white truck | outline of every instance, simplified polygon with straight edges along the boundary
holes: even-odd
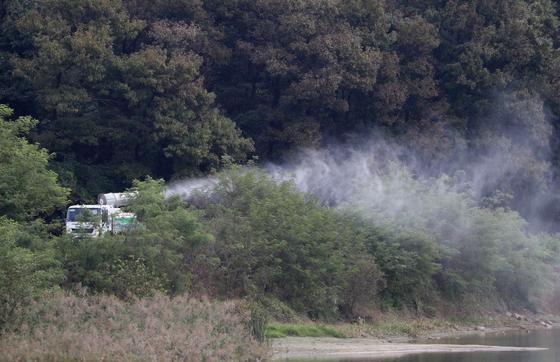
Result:
[[[112,234],[116,234],[131,229],[134,225],[136,221],[136,217],[134,213],[124,212],[119,208],[125,206],[129,203],[135,195],[134,193],[109,193],[98,195],[98,204],[90,205],[73,205],[68,208],[66,219],[66,232],[78,236],[86,236],[97,237],[108,232]]]

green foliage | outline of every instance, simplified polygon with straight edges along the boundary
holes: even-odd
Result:
[[[223,294],[231,296],[272,296],[286,303],[295,310],[313,317],[326,316],[335,316],[340,308],[351,314],[355,305],[373,302],[381,275],[372,257],[368,255],[362,243],[356,239],[350,224],[335,212],[323,207],[314,199],[296,191],[291,183],[277,183],[255,169],[242,170],[236,168],[222,174],[205,207],[205,218],[208,230],[217,238],[213,249],[219,261],[216,279]],[[360,282],[353,280],[358,273],[363,273]]]
[[[549,197],[558,181],[558,123],[560,112],[559,14],[556,2],[545,0],[384,2],[373,0],[290,1],[156,0],[6,0],[0,6],[0,102],[15,105],[17,112],[0,105],[0,259],[0,287],[4,321],[18,303],[30,300],[42,288],[52,285],[57,273],[53,252],[67,274],[64,286],[80,283],[95,291],[112,293],[121,297],[150,295],[161,290],[168,293],[199,292],[221,297],[248,297],[289,320],[294,312],[313,317],[350,317],[377,303],[433,316],[435,307],[452,303],[465,308],[497,304],[506,307],[537,307],[548,290],[552,290],[560,259],[558,235],[530,235],[524,218],[543,219],[557,231],[558,201]],[[318,146],[335,137],[377,129],[412,146],[407,155],[429,170],[454,169],[456,160],[482,165],[471,172],[489,176],[478,185],[464,185],[445,175],[422,180],[397,163],[379,172],[384,192],[375,192],[372,181],[341,210],[326,207],[288,182],[277,183],[255,169],[233,169],[220,175],[216,190],[197,199],[198,210],[189,209],[178,197],[165,198],[162,179],[131,183],[147,175],[171,179],[207,173],[245,160],[254,150],[263,159],[280,158],[295,148]],[[55,212],[65,205],[71,187],[75,202],[93,202],[96,193],[121,190],[131,185],[136,197],[129,209],[138,215],[139,227],[126,234],[96,238],[57,237],[49,244],[57,225]],[[253,333],[263,338],[262,314],[255,312]],[[533,210],[531,201],[546,199],[541,210]]]
[[[101,289],[117,296],[121,298],[125,298],[131,296],[141,297],[152,296],[159,291],[164,292],[164,283],[162,283],[161,278],[157,273],[149,268],[144,260],[140,258],[130,257],[125,259],[121,258],[117,259],[103,271],[101,271],[103,283]]]
[[[181,201],[177,198],[166,199],[163,193],[163,180],[148,179],[142,182],[137,181],[131,190],[134,200],[129,209],[137,214],[139,224],[133,230],[117,235],[106,235],[97,238],[87,237],[79,238],[64,236],[56,239],[56,248],[58,256],[67,272],[67,284],[79,283],[95,291],[107,292],[122,297],[131,295],[144,296],[160,291],[176,294],[201,288],[201,284],[210,262],[204,251],[207,244],[212,241],[212,237],[202,231],[197,215],[187,210]]]
[[[27,221],[39,216],[44,216],[65,204],[69,190],[59,186],[56,173],[48,169],[49,153],[37,145],[31,144],[24,138],[38,122],[30,117],[20,117],[12,121],[8,118],[13,114],[13,110],[4,105],[0,105],[0,215],[4,215],[14,220]]]
[[[213,103],[214,95],[205,89],[200,71],[202,59],[193,47],[170,49],[169,41],[174,35],[166,33],[165,23],[154,26],[141,19],[131,17],[122,1],[62,0],[49,0],[36,3],[14,21],[17,32],[29,42],[27,50],[10,57],[10,81],[17,82],[27,91],[37,94],[33,107],[36,115],[49,120],[43,124],[37,138],[42,145],[57,153],[57,161],[98,166],[100,170],[110,170],[111,185],[122,185],[149,172],[159,172],[168,177],[172,174],[193,174],[219,167],[221,157],[226,155],[237,161],[243,160],[253,147],[251,141],[243,137],[233,121],[221,114]]]
[[[523,210],[529,199],[551,186],[557,162],[558,145],[548,143],[560,128],[556,126],[560,108],[557,4],[550,0],[388,2],[373,0],[294,1],[272,0],[200,0],[165,1],[125,0],[70,0],[24,1],[6,0],[0,12],[0,102],[14,104],[21,111],[44,120],[33,137],[56,154],[55,168],[80,201],[110,189],[122,189],[148,174],[167,179],[203,173],[222,167],[224,158],[242,163],[255,147],[260,158],[279,158],[293,148],[316,146],[341,135],[380,128],[414,146],[417,157],[432,167],[447,165],[457,148],[476,158],[494,150],[509,154],[508,164],[519,165],[483,192],[486,197],[500,191],[514,196],[505,206]],[[538,215],[550,218],[548,210],[540,210]]]
[[[375,257],[385,278],[386,284],[382,291],[384,297],[383,302],[397,308],[408,308],[416,311],[421,314],[425,312],[424,305],[433,305],[437,300],[437,291],[434,280],[442,266],[438,263],[441,250],[430,238],[423,234],[414,232],[400,233],[388,232],[377,236],[367,238],[366,242],[370,251]],[[374,230],[375,235],[381,231]]]
[[[304,337],[326,337],[345,338],[346,336],[341,332],[329,327],[320,325],[312,325],[306,324],[302,325],[271,323],[266,330],[266,338],[280,338],[289,336]]]
[[[209,272],[208,268],[212,265],[212,258],[207,255],[206,250],[213,241],[213,237],[204,231],[196,213],[189,211],[177,196],[168,198],[165,197],[163,180],[146,179],[146,181],[134,183],[134,187],[130,191],[138,193],[129,209],[136,214],[141,227],[124,235],[124,242],[132,247],[135,255],[141,257],[152,267],[166,277],[165,289],[173,293],[181,293],[186,291],[204,287],[201,283]]]
[[[45,289],[55,286],[62,279],[62,273],[52,252],[48,250],[35,251],[19,246],[18,242],[24,229],[15,222],[0,216],[0,331],[10,322],[18,309],[27,305]]]
[[[107,281],[111,276],[107,275],[107,271],[115,264],[120,257],[125,257],[127,254],[126,246],[121,238],[104,237],[94,238],[89,237],[77,238],[67,235],[55,239],[53,243],[57,254],[57,258],[61,261],[62,266],[66,271],[67,276],[65,281],[65,285],[80,284],[93,290],[111,290],[111,284]]]
[[[267,337],[267,332],[268,324],[270,319],[267,310],[257,303],[253,303],[250,307],[250,318],[249,323],[251,332],[255,339],[263,343]]]

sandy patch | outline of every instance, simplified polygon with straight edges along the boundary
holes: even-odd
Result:
[[[427,353],[475,352],[480,351],[494,352],[519,351],[535,351],[546,350],[546,348],[474,345],[432,344],[390,343],[382,340],[370,338],[350,338],[346,339],[330,338],[292,337],[274,339],[272,346],[273,350],[273,359],[277,360],[296,359],[316,359],[361,358],[378,358],[397,357],[410,354]]]

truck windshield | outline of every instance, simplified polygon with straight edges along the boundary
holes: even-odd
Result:
[[[84,212],[84,210],[88,210],[91,215],[96,218],[100,216],[101,214],[101,209],[99,208],[71,208],[68,210],[67,217],[67,221],[71,221],[72,222],[76,221],[80,214],[85,214],[88,212]]]

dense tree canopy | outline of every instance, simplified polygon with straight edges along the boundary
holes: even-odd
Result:
[[[231,162],[242,162],[253,155],[266,160],[282,158],[298,147],[317,147],[333,140],[347,142],[348,135],[382,131],[410,145],[417,158],[436,171],[457,160],[481,160],[490,152],[512,153],[508,162],[527,165],[522,174],[511,172],[481,193],[492,198],[496,191],[514,195],[507,206],[519,209],[556,182],[558,162],[557,121],[560,110],[559,19],[557,5],[552,0],[526,1],[405,1],[362,0],[342,1],[242,0],[120,1],[10,0],[2,2],[0,36],[0,101],[42,120],[31,138],[57,155],[50,161],[65,185],[73,187],[75,199],[87,200],[99,192],[128,187],[134,178],[151,175],[168,179],[209,172]],[[558,214],[554,205],[548,205],[546,215]]]
[[[13,94],[15,102],[31,102],[35,113],[45,120],[40,126],[37,138],[43,145],[56,152],[61,166],[76,172],[74,163],[94,166],[94,174],[103,173],[103,169],[112,168],[106,176],[124,182],[154,172],[165,176],[191,174],[219,166],[224,155],[240,161],[252,150],[252,143],[241,136],[235,125],[214,106],[214,96],[205,89],[200,68],[204,58],[187,42],[174,46],[171,30],[178,26],[164,23],[151,24],[141,19],[132,18],[120,1],[85,1],[41,1],[13,21],[13,29],[26,44],[25,51],[7,54],[11,86],[20,85],[22,93]],[[197,28],[185,27],[185,38],[196,37]]]

